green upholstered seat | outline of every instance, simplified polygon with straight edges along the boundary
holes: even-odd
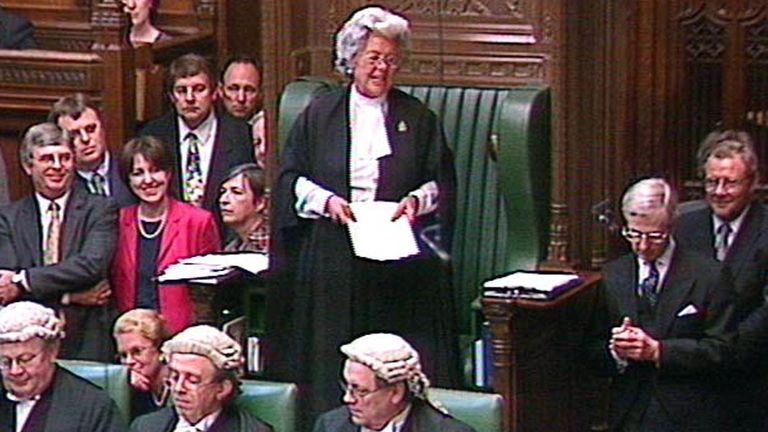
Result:
[[[116,364],[107,364],[98,362],[82,360],[61,360],[57,360],[59,365],[77,375],[87,380],[106,391],[115,402],[119,410],[126,420],[131,419],[130,410],[130,385],[128,379],[128,369],[122,365]]]
[[[438,401],[447,409],[449,413],[457,419],[471,426],[478,432],[501,432],[503,427],[502,414],[502,397],[497,394],[464,391],[435,388],[429,389],[429,398],[433,400]]]
[[[418,85],[397,87],[423,101],[441,119],[449,146],[453,149],[457,176],[457,207],[451,259],[453,267],[459,328],[462,334],[474,335],[477,327],[472,319],[471,303],[478,295],[482,282],[491,277],[517,269],[532,269],[545,256],[549,221],[550,186],[549,91],[546,87],[478,88]],[[296,118],[314,97],[340,84],[325,78],[303,77],[286,87],[281,97],[279,116],[279,145],[282,146]]]
[[[275,432],[292,432],[296,430],[298,388],[295,384],[276,382],[252,380],[242,380],[242,393],[237,400],[238,405],[272,426]]]

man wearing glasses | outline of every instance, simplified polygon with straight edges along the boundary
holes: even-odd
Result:
[[[53,123],[42,123],[30,127],[23,138],[19,154],[23,169],[31,179],[35,194],[23,198],[0,210],[0,304],[4,305],[20,299],[33,299],[62,311],[66,318],[67,337],[62,343],[62,357],[110,362],[114,353],[110,335],[110,329],[113,314],[108,303],[110,292],[99,283],[105,279],[114,251],[117,235],[117,206],[110,198],[90,194],[82,188],[74,187],[74,152],[69,134]]]
[[[729,268],[734,278],[735,298],[735,318],[739,325],[739,332],[748,331],[748,318],[763,304],[768,292],[768,209],[756,199],[755,191],[760,179],[758,160],[751,137],[744,131],[727,130],[722,132],[713,132],[703,141],[698,153],[699,165],[702,173],[707,206],[681,215],[676,238],[682,246],[689,247],[716,258]],[[743,370],[736,376],[729,376],[724,390],[729,412],[733,413],[724,428],[728,430],[761,431],[768,407],[768,366],[763,358],[741,358]],[[754,351],[747,348],[744,352]]]
[[[0,310],[0,371],[5,392],[0,396],[0,431],[44,432],[51,431],[93,432],[120,432],[128,429],[115,404],[104,391],[56,365],[60,341],[64,336],[63,323],[52,310],[32,302],[16,302]]]
[[[162,345],[161,350],[169,370],[169,383],[172,394],[173,406],[168,406],[158,411],[135,418],[130,429],[137,432],[219,432],[272,431],[271,427],[235,405],[234,400],[239,393],[240,382],[238,378],[243,362],[241,347],[238,343],[216,328],[204,325],[187,328]]]
[[[639,181],[628,188],[622,199],[622,212],[626,223],[623,234],[634,251],[608,264],[603,268],[603,281],[598,290],[595,308],[583,348],[589,365],[604,375],[612,376],[609,416],[611,431],[720,431],[718,391],[711,379],[731,364],[730,344],[734,331],[733,308],[729,301],[731,286],[730,278],[714,258],[688,251],[676,244],[670,235],[676,211],[676,197],[667,182],[657,177]]]
[[[395,334],[377,333],[360,337],[340,348],[341,352],[347,357],[343,369],[343,379],[340,383],[344,405],[319,416],[313,432],[365,432],[376,431],[397,432],[404,431],[413,432],[432,431],[455,432],[473,432],[471,427],[451,417],[442,406],[433,404],[428,397],[429,381],[421,369],[419,355],[408,342]]]

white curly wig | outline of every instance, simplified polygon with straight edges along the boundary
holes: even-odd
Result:
[[[352,77],[354,70],[354,60],[357,54],[365,47],[371,34],[377,34],[396,42],[400,48],[401,55],[405,57],[410,49],[410,32],[408,20],[403,17],[379,7],[371,6],[355,11],[336,34],[336,44],[334,65],[339,72],[348,77]]]
[[[164,360],[168,361],[173,353],[186,354],[196,354],[208,358],[219,370],[239,372],[243,363],[242,350],[240,344],[223,332],[209,325],[197,325],[183,330],[162,345],[161,350]]]
[[[55,340],[64,338],[64,320],[59,318],[53,310],[36,303],[28,301],[21,301],[12,303],[0,309],[0,343],[25,342],[35,337],[45,340]]]

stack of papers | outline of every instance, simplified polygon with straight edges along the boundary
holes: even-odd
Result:
[[[237,252],[235,253],[216,253],[197,256],[184,259],[166,268],[158,278],[158,283],[181,283],[216,284],[235,275],[242,270],[255,275],[269,268],[269,261],[266,254],[253,252]]]
[[[390,220],[399,204],[395,202],[373,201],[366,202],[352,202],[350,206],[357,221],[347,224],[350,236],[352,248],[356,256],[373,260],[382,261],[398,260],[410,256],[418,254],[419,250],[412,228],[407,218],[403,216],[394,221]]]
[[[571,288],[581,284],[581,279],[577,274],[571,273],[557,273],[522,271],[517,271],[512,273],[486,281],[483,285],[483,295],[489,297],[515,297],[533,299],[549,300],[554,298]]]

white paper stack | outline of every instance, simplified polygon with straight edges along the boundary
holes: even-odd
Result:
[[[197,256],[184,259],[166,268],[158,278],[159,284],[176,282],[206,284],[215,284],[242,270],[255,275],[269,268],[269,261],[266,254],[253,252],[239,252],[235,253],[216,253]]]
[[[366,202],[352,202],[350,206],[357,221],[347,224],[353,250],[356,256],[379,261],[399,260],[420,253],[411,225],[404,215],[393,222],[391,219],[399,203],[394,202],[377,201],[370,201]]]

